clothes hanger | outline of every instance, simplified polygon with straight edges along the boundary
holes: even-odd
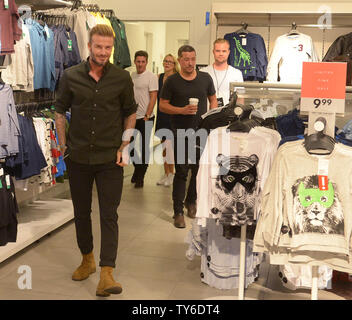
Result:
[[[297,30],[297,26],[296,22],[293,22],[291,28],[291,29],[287,35],[289,36],[290,35],[298,35],[301,33]]]
[[[236,105],[234,109],[234,113],[237,117],[230,124],[227,128],[227,131],[234,132],[248,132],[253,128],[259,124],[259,122],[253,119],[249,119],[249,117],[252,111],[253,111],[253,107],[250,105]]]
[[[324,129],[326,128],[326,118],[321,117],[316,120],[314,126],[318,132],[310,135],[306,135],[303,143],[306,150],[311,154],[331,154],[334,149],[336,141],[334,138],[324,133]]]
[[[244,22],[241,23],[242,27],[242,28],[236,31],[235,32],[235,33],[240,34],[247,34],[250,32],[247,30],[248,24]]]

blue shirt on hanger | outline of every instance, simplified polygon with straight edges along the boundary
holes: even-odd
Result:
[[[46,24],[43,26],[37,22],[31,19],[27,19],[26,24],[29,28],[32,50],[33,59],[34,65],[34,89],[48,88],[52,91],[56,90],[55,89],[55,70],[54,47],[54,33],[50,30]]]

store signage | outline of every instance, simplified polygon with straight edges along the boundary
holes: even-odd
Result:
[[[333,62],[303,62],[301,97],[301,111],[313,112],[336,113],[344,113],[345,109],[346,85],[347,63]]]

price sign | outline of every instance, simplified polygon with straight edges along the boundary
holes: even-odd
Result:
[[[301,98],[301,111],[313,112],[336,113],[344,113],[345,107],[347,63],[331,62],[303,62]]]

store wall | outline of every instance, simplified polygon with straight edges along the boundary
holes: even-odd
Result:
[[[146,50],[149,55],[147,69],[152,72],[159,73],[162,68],[162,61],[165,50],[166,36],[166,22],[125,22],[126,31],[132,62],[132,66],[126,70],[131,71],[135,71],[135,67],[133,63],[134,55],[136,51],[141,50]]]
[[[187,20],[191,22],[190,29],[190,44],[196,48],[197,52],[197,63],[205,64],[209,63],[211,35],[212,30],[210,25],[205,26],[205,16],[207,11],[212,11],[212,6],[220,3],[224,9],[236,10],[239,12],[301,12],[318,12],[320,7],[324,4],[330,6],[333,11],[352,12],[352,2],[348,0],[337,1],[333,0],[326,2],[312,0],[308,1],[300,0],[295,1],[275,0],[268,1],[264,0],[249,1],[239,0],[180,0],[176,1],[164,0],[150,0],[146,1],[136,0],[100,0],[98,5],[102,8],[110,8],[114,9],[118,17],[123,21],[130,20],[155,20],[159,21],[172,20]],[[97,3],[97,1],[91,0],[85,0],[84,3]]]
[[[189,23],[173,22],[167,22],[166,25],[166,45],[165,52],[166,54],[170,53],[177,57],[177,53],[180,46],[184,41],[188,43],[189,43]]]

